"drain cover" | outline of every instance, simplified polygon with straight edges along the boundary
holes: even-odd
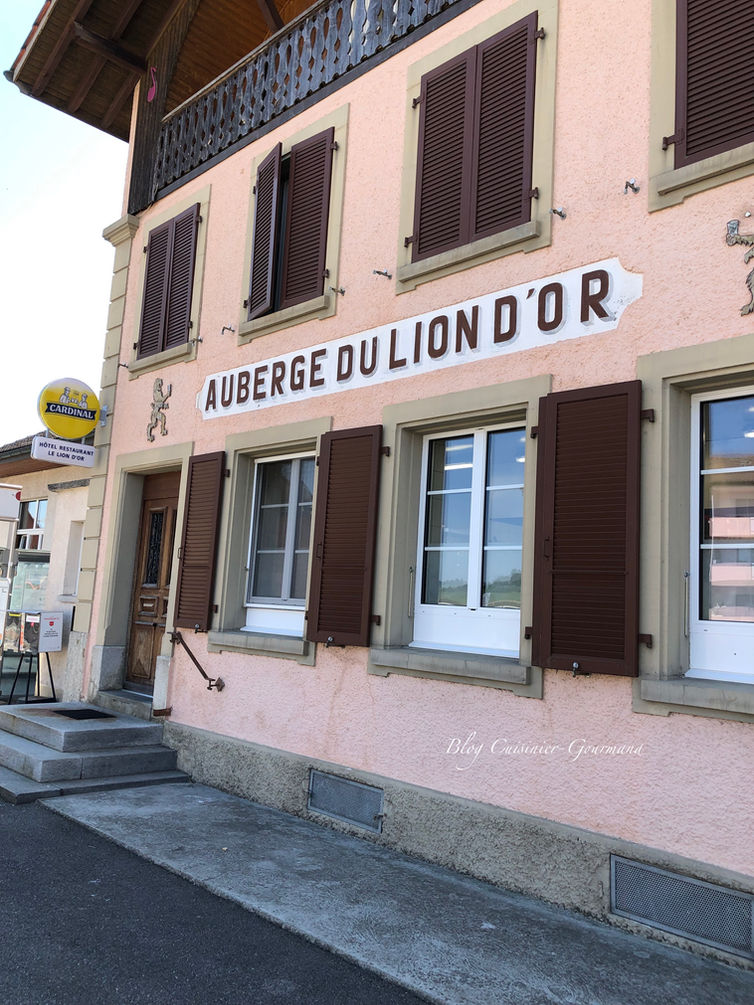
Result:
[[[55,710],[55,714],[71,719],[76,720],[105,719],[113,719],[117,716],[95,709],[85,708],[83,709],[59,710]]]

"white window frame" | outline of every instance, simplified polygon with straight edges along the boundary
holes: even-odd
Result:
[[[45,527],[49,502],[48,497],[42,497],[22,501],[16,533],[16,551],[44,551]],[[33,517],[33,526],[28,528],[21,528],[21,513],[24,507],[30,508],[32,504],[36,504]],[[39,525],[38,514],[40,503],[45,503],[45,514],[43,523]],[[36,543],[31,543],[34,538]]]
[[[486,607],[481,603],[484,550],[484,532],[487,496],[491,487],[486,485],[489,434],[500,431],[520,432],[525,451],[526,428],[516,423],[454,430],[426,436],[423,443],[422,458],[420,513],[417,547],[417,571],[415,588],[414,637],[410,645],[417,648],[472,652],[495,656],[517,658],[519,654],[520,622],[520,609]],[[422,602],[424,576],[426,517],[430,492],[428,485],[429,447],[435,441],[472,436],[473,461],[471,491],[471,511],[469,540],[468,587],[470,595],[465,606],[434,605]],[[524,489],[524,479],[520,483],[505,485],[505,489]],[[514,549],[522,554],[523,542]],[[506,545],[504,550],[515,550]]]
[[[702,406],[708,402],[754,396],[754,387],[743,388],[730,388],[694,395],[691,401],[691,457],[690,461],[691,485],[689,596],[688,612],[689,664],[685,677],[748,683],[754,682],[754,623],[726,621],[716,622],[699,617],[699,598],[702,584],[700,554],[704,546],[700,540],[701,484],[701,424]],[[754,465],[730,469],[713,469],[715,474],[723,474],[727,471],[754,471]],[[725,547],[754,547],[754,543],[738,545],[731,543]]]
[[[532,623],[532,569],[536,483],[537,424],[539,401],[552,390],[552,375],[542,374],[502,383],[474,386],[436,396],[422,396],[383,407],[383,443],[389,447],[391,463],[381,470],[374,585],[374,607],[380,611],[380,623],[373,625],[367,672],[384,677],[392,674],[502,689],[522,697],[542,699],[544,670],[531,665],[531,647],[529,627]],[[455,429],[493,428],[501,426],[526,429],[524,506],[522,544],[521,623],[517,659],[471,651],[424,649],[411,645],[415,637],[414,620],[419,504],[422,495],[421,468],[423,441],[426,435],[440,436]]]
[[[314,453],[308,452],[281,454],[257,459],[254,464],[252,496],[250,510],[249,546],[246,563],[246,589],[245,596],[246,622],[241,631],[262,632],[299,637],[303,636],[306,600],[289,598],[252,598],[251,590],[257,531],[257,515],[260,472],[263,466],[282,461],[314,460]],[[290,520],[292,503],[289,496],[289,517],[286,542],[283,579],[290,582],[294,552],[296,520]],[[310,521],[309,549],[308,554],[311,562],[311,539],[314,521]]]

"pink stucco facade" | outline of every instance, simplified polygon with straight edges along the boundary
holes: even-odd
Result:
[[[660,205],[651,180],[657,175],[658,63],[672,58],[656,1],[610,7],[592,0],[566,0],[546,5],[547,37],[538,44],[555,97],[549,106],[551,147],[535,165],[533,182],[550,202],[535,209],[551,232],[549,241],[457,265],[415,287],[399,282],[400,213],[414,186],[413,163],[405,151],[412,71],[460,40],[484,37],[512,5],[483,0],[177,187],[138,214],[123,294],[122,337],[117,378],[89,641],[80,694],[97,694],[97,647],[106,646],[114,609],[131,601],[113,583],[112,566],[124,524],[122,480],[128,473],[181,468],[189,455],[226,449],[228,437],[300,423],[329,421],[333,430],[383,423],[386,409],[430,398],[498,386],[549,376],[551,392],[643,379],[644,407],[655,409],[655,422],[642,422],[639,631],[653,636],[653,647],[639,646],[638,678],[542,669],[541,695],[444,676],[369,673],[370,647],[317,647],[310,664],[271,654],[213,650],[207,633],[183,633],[208,675],[225,681],[222,693],[210,692],[183,650],[163,643],[154,703],[170,710],[169,723],[258,744],[360,776],[377,776],[556,822],[752,877],[754,873],[754,813],[747,795],[754,750],[754,680],[716,681],[708,705],[696,693],[673,699],[684,673],[678,609],[683,580],[670,570],[689,565],[688,534],[673,527],[673,498],[684,499],[688,521],[689,482],[661,463],[689,454],[685,417],[673,424],[697,387],[725,388],[725,371],[738,391],[754,388],[754,327],[740,309],[748,297],[743,248],[726,245],[726,223],[738,218],[742,232],[754,231],[751,168],[721,167],[710,184],[691,180],[677,205]],[[642,284],[612,329],[588,331],[575,338],[448,366],[427,368],[420,374],[205,419],[196,400],[208,377],[349,337],[612,259]],[[347,138],[337,151],[343,170],[336,304],[333,315],[281,326],[238,344],[248,287],[250,210],[256,167],[277,142],[287,143],[347,105]],[[201,246],[194,286],[196,355],[140,370],[130,349],[139,334],[145,244],[151,228],[193,201],[202,202]],[[172,387],[165,435],[150,443],[145,436],[156,376]],[[672,404],[665,391],[687,364],[656,369],[653,355],[689,349],[684,402]],[[533,512],[525,513],[522,603],[531,609]],[[372,609],[384,612],[392,580],[377,561]],[[378,515],[378,555],[389,549],[387,526],[403,516],[386,511],[384,493]],[[228,557],[219,553],[213,599],[222,620]],[[232,472],[221,505],[220,550],[228,543]],[[743,672],[754,667],[753,635],[741,643]],[[527,478],[534,478],[537,443],[527,445]],[[151,466],[149,453],[175,448],[174,457]],[[521,664],[532,664],[522,625]],[[374,628],[370,645],[379,649],[382,628]],[[529,12],[519,1],[515,16]]]

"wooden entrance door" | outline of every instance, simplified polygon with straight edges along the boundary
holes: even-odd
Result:
[[[125,687],[146,693],[152,693],[157,656],[160,652],[166,621],[180,477],[178,471],[145,476],[143,485],[142,508],[131,607],[128,656]]]

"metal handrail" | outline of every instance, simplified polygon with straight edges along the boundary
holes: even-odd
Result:
[[[178,643],[184,648],[191,660],[199,671],[202,676],[208,683],[207,690],[215,689],[219,692],[223,690],[225,686],[224,682],[221,677],[215,678],[209,677],[200,664],[195,656],[186,643],[181,633],[177,631],[173,631],[170,635],[170,640],[173,644]]]

